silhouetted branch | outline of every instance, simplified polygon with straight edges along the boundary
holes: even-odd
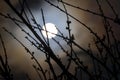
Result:
[[[5,55],[4,58],[0,55],[0,75],[6,80],[13,80],[13,76],[12,76],[10,67],[9,67],[7,54],[4,42],[1,36],[1,33],[0,35],[0,41],[1,41],[4,52]]]
[[[95,12],[88,9],[85,9],[76,5],[70,4],[70,3],[63,0],[57,0],[58,4],[62,4],[62,8],[57,5],[53,2],[49,0],[43,0],[55,8],[64,13],[65,13],[67,27],[65,28],[69,35],[65,36],[57,27],[59,34],[57,34],[47,31],[47,29],[45,23],[46,23],[44,14],[43,9],[41,9],[41,13],[42,21],[45,27],[45,30],[44,30],[40,24],[38,24],[29,5],[26,0],[23,1],[19,0],[20,8],[22,9],[16,9],[11,0],[4,0],[7,4],[15,13],[18,17],[18,19],[13,17],[9,14],[7,12],[7,15],[3,14],[0,11],[0,16],[2,16],[13,21],[21,30],[23,32],[28,36],[24,37],[27,39],[29,43],[41,52],[43,52],[45,56],[45,61],[48,65],[49,69],[45,70],[34,55],[35,53],[30,51],[25,45],[25,44],[18,39],[10,32],[5,28],[3,28],[6,32],[12,36],[18,43],[22,45],[23,48],[30,54],[31,58],[37,65],[33,65],[33,67],[37,73],[39,77],[40,80],[80,80],[78,79],[85,80],[119,80],[120,70],[119,72],[120,66],[120,42],[114,31],[111,29],[115,26],[112,24],[118,24],[119,27],[120,23],[120,19],[116,10],[112,4],[111,1],[105,0],[105,1],[108,5],[108,6],[111,11],[115,16],[115,18],[111,17],[108,17],[108,15],[105,15],[104,9],[99,0],[96,0],[99,12]],[[103,33],[102,37],[98,35],[98,33],[93,30],[90,26],[84,23],[79,19],[75,17],[74,16],[73,14],[69,13],[67,8],[66,6],[74,8],[87,13],[93,14],[94,17],[96,15],[101,18],[103,22],[103,27],[105,31],[105,33]],[[83,47],[77,43],[76,44],[76,39],[74,38],[74,34],[71,33],[71,24],[73,24],[70,19],[72,19],[76,21],[77,22],[92,35],[93,43],[89,43],[88,48]],[[67,47],[70,47],[67,49],[55,38],[50,39],[52,40],[56,43],[66,56],[65,55],[66,61],[67,64],[62,64],[65,62],[61,60],[63,58],[57,56],[54,51],[51,47],[50,45],[50,41],[48,37],[48,33],[54,34],[57,37],[64,41]],[[5,45],[1,37],[1,40],[3,48],[5,55],[5,62],[4,59],[0,54],[0,63],[1,63],[0,67],[1,75],[6,78],[6,75],[4,75],[5,71],[8,72],[8,57],[7,57]],[[81,60],[81,55],[78,54],[84,54],[89,61],[85,64],[84,60]],[[54,64],[60,68],[60,75],[54,68]],[[29,32],[22,27],[21,24],[23,24],[31,31]],[[44,37],[41,31],[46,31],[47,38]],[[73,46],[78,49],[79,52],[76,51]],[[69,69],[73,68],[74,73]],[[56,63],[52,64],[52,59]],[[27,79],[31,80],[30,79],[29,76]],[[37,32],[39,30],[40,34]],[[31,17],[32,19],[28,18]],[[32,34],[29,33],[31,32]],[[10,79],[5,79],[8,80]]]
[[[92,13],[91,14],[99,16],[105,18],[114,22],[120,25],[120,18],[118,18],[118,16],[111,4],[110,4],[108,0],[106,0],[109,5],[112,9],[113,13],[114,12],[116,16],[116,18],[111,18],[109,17],[96,12],[94,12],[90,10],[79,7],[71,4],[63,1],[61,0],[59,2],[63,3],[71,7],[73,7],[80,10],[84,11],[88,13]],[[48,2],[50,1],[45,0]]]
[[[10,32],[6,29],[4,27],[3,29],[9,34],[19,43],[25,48],[26,52],[30,54],[31,55],[31,59],[35,61],[39,67],[41,72],[42,72],[44,79],[47,80],[45,73],[42,67],[38,61],[34,56],[34,52],[32,52],[20,41]]]

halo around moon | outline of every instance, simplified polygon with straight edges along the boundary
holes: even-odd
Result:
[[[51,23],[47,23],[41,28],[43,29],[42,32],[43,35],[46,39],[48,37],[50,39],[54,37],[55,37],[58,32],[57,28],[56,28],[55,24]]]

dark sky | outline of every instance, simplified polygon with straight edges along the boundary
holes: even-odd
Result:
[[[12,21],[4,19],[4,18],[0,16],[0,34],[2,34],[2,36],[6,44],[5,44],[6,46],[10,62],[9,60],[9,62],[12,67],[14,74],[15,72],[17,76],[18,74],[17,80],[24,78],[23,73],[25,71],[29,71],[28,72],[30,76],[34,76],[36,79],[35,74],[34,70],[33,72],[32,63],[33,63],[30,59],[30,57],[26,52],[23,47],[19,44],[11,37],[1,29],[1,27],[5,27],[11,32],[22,42],[33,51],[37,52],[35,53],[36,56],[43,66],[47,66],[43,63],[44,60],[43,55],[32,46],[32,48],[28,41],[24,38],[25,36],[25,34],[18,28],[15,25]],[[41,0],[28,0],[28,3],[36,19],[39,24],[43,25],[42,18],[41,14],[40,9],[43,8],[45,20],[46,20],[46,24],[48,22],[54,23],[59,30],[65,35],[68,35],[68,33],[65,28],[67,26],[66,21],[66,15],[57,9],[48,4]],[[102,35],[104,32],[103,26],[102,24],[101,17],[95,16],[93,14],[87,13],[83,11],[66,6],[69,13],[87,25],[100,35]],[[72,32],[74,35],[77,43],[84,47],[87,47],[89,42],[92,42],[92,37],[89,31],[82,26],[84,25],[82,25],[71,18],[70,19],[72,22],[71,26]],[[63,0],[71,4],[82,7],[82,8],[91,10],[95,12],[99,12],[98,7],[95,1],[96,0]],[[0,12],[6,13],[10,13],[12,15],[16,17],[16,16],[8,6],[1,0],[0,3]],[[100,2],[101,3],[103,7],[102,7],[106,15],[113,18],[115,17],[111,11],[110,7],[107,4],[104,0]],[[56,54],[61,56],[64,57],[64,56],[58,45],[53,42],[55,41],[50,40],[50,43],[52,48],[55,52]],[[118,2],[115,0],[111,0],[111,2],[113,5],[117,13],[120,14],[120,4],[119,6],[120,1]],[[117,35],[118,38],[119,36],[119,25],[112,23],[112,21],[110,21],[114,27],[113,28],[113,29]],[[60,43],[67,48],[66,43],[61,39],[57,37],[54,38],[57,40],[59,40]],[[19,9],[19,6],[17,0],[15,0],[13,3],[16,8]],[[55,0],[50,0],[52,1],[57,5],[59,5],[63,10],[63,8],[62,4],[58,4]],[[29,32],[29,31],[23,24],[22,26]],[[1,44],[0,42],[0,47],[2,47]],[[1,51],[0,51],[1,54],[3,52]],[[75,49],[77,50],[76,47]],[[29,18],[31,18],[30,16]],[[19,66],[19,70],[18,68]],[[26,69],[27,66],[27,70]]]

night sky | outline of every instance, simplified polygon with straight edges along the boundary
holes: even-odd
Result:
[[[37,80],[36,73],[32,67],[32,63],[33,64],[35,63],[31,60],[30,55],[28,55],[22,46],[7,33],[1,28],[4,27],[6,28],[16,36],[23,44],[30,49],[30,50],[35,52],[35,55],[44,68],[48,68],[45,66],[47,66],[45,62],[44,64],[44,57],[43,53],[39,51],[28,42],[25,38],[26,34],[21,31],[12,21],[4,18],[0,16],[0,33],[2,36],[4,40],[8,55],[9,63],[13,71],[11,72],[16,74],[16,80],[24,80],[25,78],[24,74],[25,74],[26,71],[33,79],[33,80]],[[67,24],[66,23],[66,14],[55,8],[44,1],[42,0],[27,0],[31,10],[32,10],[34,16],[38,23],[43,26],[41,11],[40,12],[41,8],[43,9],[45,20],[46,23],[50,23],[48,22],[55,24],[58,29],[66,36],[68,35],[68,33],[66,29]],[[84,23],[92,29],[99,35],[101,36],[105,33],[102,22],[101,17],[93,15],[94,14],[89,13],[76,9],[72,7],[66,6],[67,9],[70,14]],[[93,43],[93,38],[89,31],[82,25],[73,19],[71,17],[70,19],[72,23],[71,24],[72,34],[74,34],[75,40],[75,42],[82,46],[82,47],[87,48],[89,43]],[[80,7],[84,9],[88,9],[95,12],[99,12],[99,9],[97,5],[95,0],[64,0],[64,1],[69,3]],[[64,53],[63,53],[58,45],[51,39],[50,40],[50,45],[54,52],[62,58],[62,60],[66,60]],[[12,16],[17,17],[13,11],[2,1],[4,0],[0,0],[0,12],[4,13],[4,14],[8,13]],[[104,0],[100,0],[103,10],[108,17],[115,18],[114,14],[112,13],[110,8]],[[120,30],[119,25],[114,23],[111,21],[110,21],[113,26],[113,30],[115,33],[117,38],[119,39],[120,37]],[[118,0],[118,2],[115,0],[110,0],[110,1],[114,7],[117,13],[120,15],[120,1]],[[54,38],[59,41],[66,50],[70,50],[69,49],[67,45],[61,38],[57,37]],[[20,7],[17,1],[18,0],[12,0],[14,1],[13,4],[17,9],[20,9]],[[55,0],[51,0],[54,4],[60,6],[63,10],[63,5],[59,3]],[[22,25],[22,27],[26,30],[32,35],[32,34],[26,26]],[[88,61],[87,60],[84,55],[82,58],[84,61]],[[1,49],[0,51],[0,54],[3,54],[3,51]],[[79,51],[76,47],[73,48],[77,51],[75,52]],[[0,49],[3,48],[2,47],[1,42],[0,45]],[[31,16],[29,16],[29,19],[31,19]]]

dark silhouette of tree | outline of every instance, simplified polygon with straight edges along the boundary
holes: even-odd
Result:
[[[16,18],[7,13],[7,15],[0,12],[0,16],[2,16],[13,21],[17,27],[21,29],[27,36],[25,38],[36,48],[40,51],[44,53],[45,57],[45,61],[48,65],[50,69],[46,70],[41,66],[41,64],[35,56],[34,57],[35,52],[30,51],[30,49],[25,46],[25,44],[15,37],[13,33],[12,33],[7,29],[3,27],[3,30],[12,36],[21,46],[25,48],[26,52],[31,56],[31,60],[32,60],[37,64],[32,66],[38,75],[40,80],[119,80],[120,78],[120,60],[120,44],[119,40],[114,33],[115,33],[112,28],[115,27],[111,24],[113,23],[119,26],[120,26],[120,20],[119,15],[116,10],[112,5],[112,4],[109,0],[105,0],[106,2],[109,6],[115,17],[116,18],[107,16],[104,12],[101,4],[99,0],[95,0],[99,9],[99,13],[92,11],[91,10],[82,8],[64,1],[65,0],[56,0],[58,3],[63,5],[63,8],[62,8],[55,4],[50,0],[43,0],[52,6],[53,7],[59,10],[64,13],[65,13],[67,21],[66,20],[67,26],[65,29],[69,32],[67,38],[58,28],[58,32],[61,34],[56,34],[55,35],[60,38],[67,43],[67,46],[69,46],[70,50],[68,51],[64,48],[60,42],[54,38],[51,39],[59,46],[66,56],[65,56],[68,60],[66,66],[63,62],[60,57],[55,54],[50,45],[49,39],[47,34],[47,38],[44,38],[41,31],[43,30],[41,25],[37,23],[37,22],[26,0],[20,1],[22,0],[17,0],[19,1],[20,9],[16,9],[11,0],[4,0],[4,1],[14,12],[18,17],[19,18]],[[67,6],[86,12],[95,16],[101,17],[102,21],[103,21],[103,25],[105,32],[102,37],[97,34],[97,33],[84,23],[80,20],[76,18],[68,12],[68,11],[66,7]],[[71,18],[77,22],[90,32],[89,33],[93,36],[94,45],[93,43],[87,44],[85,45],[88,45],[88,48],[85,48],[75,42],[75,38],[71,31],[71,27],[70,27],[72,22],[70,18]],[[0,76],[6,80],[11,80],[15,78],[12,76],[10,68],[8,64],[8,60],[5,45],[1,36],[0,36],[3,49],[5,54],[5,58],[4,58],[0,55]],[[84,54],[89,59],[89,63],[91,63],[91,65],[83,63],[85,62],[81,60],[80,54]],[[60,73],[57,73],[57,71],[55,71],[54,66],[52,63],[53,60],[60,69]],[[44,25],[46,24],[45,20],[44,11],[45,10],[41,9],[42,20]],[[20,24],[24,24],[31,32],[34,35],[32,35],[23,28]],[[77,47],[79,50],[79,52],[76,52],[73,47],[73,46]],[[31,20],[28,18],[28,14],[29,13],[32,18],[31,19]],[[26,74],[27,79],[30,80],[30,76]],[[40,36],[36,31],[36,29],[40,31]],[[50,32],[46,30],[46,34],[50,33]],[[34,25],[29,21],[33,20],[31,21],[35,24]],[[73,73],[71,69],[71,68],[71,66],[74,71]],[[96,49],[93,49],[93,45],[94,47]],[[26,10],[29,12],[27,13]],[[52,34],[54,34],[55,33],[51,33]]]

